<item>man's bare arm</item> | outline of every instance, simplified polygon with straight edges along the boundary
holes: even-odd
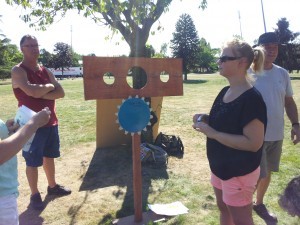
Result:
[[[52,84],[53,84],[54,88],[53,90],[47,93],[43,96],[41,97],[44,99],[53,100],[57,99],[62,98],[65,96],[64,90],[57,80],[53,74],[50,70],[46,68],[49,77]]]
[[[53,91],[55,88],[53,84],[52,83],[44,84],[31,84],[28,80],[27,75],[25,70],[18,66],[14,66],[11,72],[12,80],[12,87],[15,88],[19,88],[23,91],[29,96],[36,98],[39,98],[43,96],[49,92]]]
[[[285,107],[286,113],[289,119],[293,125],[292,124],[291,136],[291,140],[292,140],[294,144],[300,143],[300,128],[298,122],[299,124],[299,120],[297,106],[293,98],[294,97],[286,97],[285,100]]]

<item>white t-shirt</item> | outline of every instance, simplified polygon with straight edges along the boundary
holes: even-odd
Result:
[[[265,137],[265,141],[276,141],[283,140],[284,136],[284,117],[285,101],[285,97],[291,97],[293,94],[290,78],[288,72],[283,68],[274,64],[271,70],[264,70],[261,74],[255,75],[250,69],[249,73],[253,75],[255,79],[254,85],[260,92],[266,104],[267,108],[267,119],[268,119],[266,132]]]

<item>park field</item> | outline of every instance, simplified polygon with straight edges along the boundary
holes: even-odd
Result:
[[[59,80],[66,93],[65,98],[57,100],[57,112],[60,124],[61,150],[61,156],[56,162],[57,182],[72,189],[72,195],[59,198],[50,198],[47,194],[47,182],[42,168],[40,169],[39,188],[43,199],[47,206],[43,211],[34,211],[28,208],[30,193],[25,174],[25,162],[20,153],[18,154],[19,178],[19,194],[18,202],[20,218],[20,225],[110,225],[114,219],[134,215],[132,181],[132,169],[131,146],[124,146],[96,149],[96,100],[84,101],[83,80],[80,78],[72,80]],[[219,225],[219,215],[210,181],[210,172],[206,156],[205,143],[205,137],[192,129],[192,117],[195,113],[208,112],[216,95],[228,83],[225,79],[217,74],[188,74],[188,80],[183,83],[185,95],[181,96],[164,97],[161,112],[159,131],[168,134],[175,134],[181,138],[185,147],[185,153],[183,158],[170,157],[166,168],[159,168],[148,166],[143,166],[142,171],[143,197],[143,211],[148,211],[147,204],[181,202],[190,210],[187,214],[168,218],[164,221],[154,224],[181,225]],[[286,117],[284,147],[280,172],[274,174],[273,179],[265,200],[267,207],[278,216],[279,221],[278,225],[293,225],[300,224],[300,219],[290,216],[278,206],[278,200],[287,183],[295,176],[300,174],[300,144],[294,146],[290,140],[290,133],[291,125]],[[14,117],[17,107],[17,103],[13,95],[10,81],[0,81],[0,97],[0,118],[4,120]],[[300,74],[293,73],[291,77],[294,91],[294,97],[300,113]],[[266,224],[253,212],[255,224],[260,225]]]

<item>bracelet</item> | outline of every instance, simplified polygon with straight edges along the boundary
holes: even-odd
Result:
[[[292,127],[296,125],[300,126],[299,125],[299,122],[294,122],[296,123],[292,123]]]

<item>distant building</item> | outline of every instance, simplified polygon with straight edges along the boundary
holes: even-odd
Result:
[[[52,68],[49,68],[49,69],[53,74],[55,77],[59,78],[82,77],[83,75],[83,71],[82,67],[71,67],[67,68],[63,68],[63,72],[61,68],[56,69]]]

